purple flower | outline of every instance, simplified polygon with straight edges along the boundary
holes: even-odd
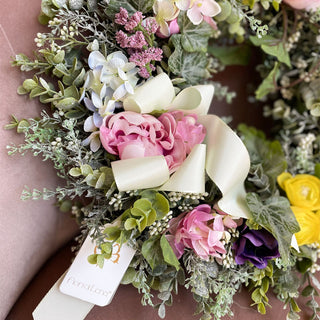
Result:
[[[245,263],[246,261],[250,261],[253,265],[260,269],[262,269],[266,267],[269,259],[272,259],[280,256],[278,249],[278,245],[277,241],[270,232],[264,229],[258,230],[250,230],[247,225],[243,224],[240,228],[240,235],[238,240],[234,243],[233,248],[235,251],[235,259],[236,263],[241,265]]]

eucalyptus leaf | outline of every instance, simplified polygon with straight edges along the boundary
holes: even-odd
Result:
[[[123,285],[129,284],[133,282],[135,280],[136,276],[137,273],[135,269],[131,267],[129,267],[126,271],[121,281],[121,284],[125,284]]]
[[[172,266],[176,268],[176,270],[179,270],[180,266],[180,264],[177,258],[170,245],[165,236],[166,235],[162,235],[160,241],[162,252],[165,262]]]
[[[165,265],[165,261],[164,261],[162,253],[162,249],[160,245],[160,235],[156,235],[156,236],[151,237],[145,241],[144,242],[141,251],[143,256],[146,260],[152,269],[154,269],[157,267]]]
[[[277,240],[281,256],[285,263],[289,263],[289,259],[292,236],[300,230],[299,225],[290,207],[290,203],[285,197],[275,196],[269,198],[263,203],[258,195],[254,193],[248,193],[246,198],[248,206],[252,215],[254,222],[260,225],[267,230],[272,233]]]
[[[76,99],[72,97],[68,97],[63,99],[58,102],[57,101],[56,107],[59,109],[64,110],[68,110],[76,106],[78,103],[77,99]]]

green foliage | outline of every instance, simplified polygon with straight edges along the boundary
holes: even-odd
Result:
[[[249,290],[254,290],[251,294],[251,298],[253,301],[252,305],[256,305],[258,312],[262,314],[266,314],[266,306],[270,306],[268,303],[269,300],[266,294],[268,293],[269,287],[273,282],[273,268],[271,263],[269,262],[268,266],[264,269],[254,269],[252,278],[250,281]]]
[[[109,4],[108,4],[106,12],[108,16],[113,16],[120,11],[120,7],[127,9],[130,15],[131,14],[135,13],[137,11],[141,11],[139,12],[145,13],[149,12],[152,8],[154,1],[155,0],[126,0],[128,1],[122,0],[110,0]]]
[[[263,81],[258,88],[255,93],[255,95],[258,100],[261,99],[270,93],[274,92],[276,89],[277,85],[277,81],[279,77],[280,73],[279,72],[279,64],[280,63],[276,62],[273,68],[268,75]]]
[[[181,36],[181,45],[184,50],[188,52],[207,52],[208,41],[211,35],[212,37],[212,30],[211,26],[207,23],[203,21],[200,25],[194,25],[190,20],[185,13],[179,15],[178,20]]]
[[[208,75],[206,68],[207,67],[206,56],[205,52],[188,52],[184,50],[181,43],[182,35],[176,34],[172,35],[170,39],[175,49],[168,61],[168,65],[172,73],[176,75],[184,78],[190,84],[195,84],[199,83],[200,79],[206,78]]]
[[[279,250],[281,256],[285,263],[289,263],[289,258],[292,235],[300,230],[299,225],[295,218],[294,214],[291,210],[289,202],[285,197],[273,196],[264,201],[262,201],[258,195],[254,193],[247,193],[247,201],[253,220],[268,231],[271,232],[278,242]]]
[[[266,53],[277,58],[279,62],[281,62],[285,64],[289,67],[291,68],[290,56],[289,55],[288,50],[286,50],[284,42],[280,40],[269,35],[267,35],[263,37],[251,36],[249,37],[251,42],[256,46],[259,46]]]
[[[208,51],[211,54],[215,57],[219,59],[223,65],[227,66],[232,65],[244,65],[242,66],[248,65],[249,61],[250,61],[251,53],[250,47],[248,45],[242,44],[243,45],[238,45],[229,47],[225,46],[221,46],[213,45],[209,46]]]
[[[85,164],[78,167],[74,167],[69,170],[69,174],[73,177],[78,177],[82,176],[86,178],[82,181],[84,182],[89,186],[93,187],[97,189],[104,189],[105,191],[109,190],[109,189],[114,181],[112,170],[110,167],[103,167],[105,166],[99,167],[100,168],[94,170],[89,164]]]
[[[247,265],[239,266],[228,269],[223,268],[213,260],[206,261],[197,257],[192,251],[185,253],[183,257],[184,264],[189,275],[189,279],[186,279],[185,287],[193,292],[194,298],[198,304],[196,312],[198,314],[203,313],[201,319],[214,319],[218,320],[227,315],[230,316],[234,316],[231,307],[233,303],[233,297],[243,283],[246,283],[250,278],[249,270]]]
[[[252,127],[248,127],[242,123],[238,128],[242,139],[249,152],[251,162],[250,175],[249,180],[254,184],[257,191],[263,194],[274,194],[276,190],[276,182],[277,176],[284,172],[287,166],[285,156],[279,141],[268,141],[265,137],[264,133]]]

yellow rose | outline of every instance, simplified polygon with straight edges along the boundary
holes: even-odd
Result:
[[[285,172],[278,176],[277,181],[281,188],[284,189],[291,204],[296,207],[305,208],[314,211],[320,209],[320,179],[312,175],[304,174],[299,174],[294,177],[289,173]]]
[[[320,211],[315,213],[305,208],[303,208],[292,206],[291,208],[298,222],[301,230],[297,233],[295,235],[299,246],[310,244],[320,241]]]

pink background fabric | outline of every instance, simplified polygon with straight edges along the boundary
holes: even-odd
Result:
[[[19,198],[25,185],[42,190],[44,186],[54,189],[58,182],[58,179],[51,164],[29,154],[22,157],[18,155],[9,157],[7,153],[6,146],[11,143],[20,144],[24,139],[13,130],[5,131],[2,127],[10,121],[10,115],[14,114],[20,119],[35,116],[40,113],[40,104],[35,100],[30,100],[28,96],[17,96],[16,89],[28,75],[10,66],[11,56],[22,52],[31,55],[35,45],[33,41],[38,31],[44,30],[37,22],[37,17],[40,7],[41,0],[15,0],[1,3],[0,18],[0,41],[1,45],[0,56],[0,103],[1,107],[0,124],[0,238],[0,319],[4,318],[23,289],[48,257],[75,234],[77,227],[68,214],[61,213],[54,205],[54,201],[23,201]]]

